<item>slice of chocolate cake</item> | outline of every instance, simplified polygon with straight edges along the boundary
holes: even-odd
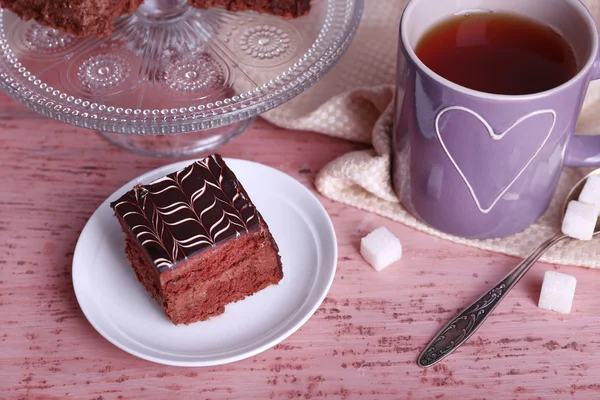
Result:
[[[93,35],[98,37],[109,35],[113,32],[113,20],[120,16],[132,13],[142,4],[144,0],[22,0],[0,0],[0,5],[12,11],[25,20],[33,19],[41,24],[79,36],[86,36]]]
[[[234,174],[219,155],[213,155],[146,185],[138,185],[111,204],[125,234],[126,254],[138,279],[163,309],[167,317],[175,324],[186,324],[207,319],[223,313],[226,304],[240,300],[280,281],[283,274],[278,248],[265,221]]]
[[[142,4],[144,0],[5,0],[0,0],[0,5],[12,11],[25,20],[33,19],[41,24],[79,36],[106,36],[113,33],[113,20],[120,16],[132,13]],[[231,11],[244,11],[249,10],[291,18],[298,17],[307,13],[310,8],[310,0],[189,0],[190,5],[200,8],[206,8],[222,6]]]

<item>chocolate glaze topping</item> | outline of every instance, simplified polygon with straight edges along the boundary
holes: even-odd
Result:
[[[260,216],[241,184],[219,155],[212,155],[181,170],[168,175],[147,185],[138,185],[117,200],[111,203],[116,215],[138,240],[158,270],[162,272],[175,266],[179,262],[201,251],[211,248],[219,243],[255,229],[260,225]]]

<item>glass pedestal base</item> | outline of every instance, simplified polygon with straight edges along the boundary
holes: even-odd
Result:
[[[177,157],[188,156],[209,151],[220,146],[239,135],[253,122],[255,118],[251,118],[234,124],[212,129],[194,132],[179,134],[157,135],[122,134],[99,131],[96,132],[110,142],[117,146],[140,155],[156,157]]]
[[[291,19],[250,11],[232,12],[220,7],[200,9],[188,5],[188,0],[145,0],[135,13],[115,19],[113,35],[105,37],[76,37],[29,20],[25,21],[6,9],[0,8],[0,90],[43,115],[74,125],[96,131],[112,143],[138,154],[161,157],[178,157],[209,151],[238,135],[259,115],[282,104],[305,91],[329,71],[348,47],[358,27],[364,0],[313,0],[310,12],[302,17]]]

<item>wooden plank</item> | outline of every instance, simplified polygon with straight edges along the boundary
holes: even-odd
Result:
[[[329,296],[315,315],[296,333],[276,347],[250,359],[214,368],[176,368],[146,362],[119,350],[96,333],[78,308],[71,281],[71,265],[74,247],[81,229],[98,205],[119,186],[147,171],[173,161],[141,157],[113,147],[94,133],[40,117],[1,94],[0,105],[1,192],[0,205],[0,399],[196,399],[200,398],[265,399],[271,398],[388,399],[475,399],[598,398],[600,394],[600,363],[597,358],[600,341],[600,320],[597,315],[599,271],[539,264],[535,266],[470,342],[440,366],[423,371],[414,363],[421,349],[447,320],[520,261],[509,257],[449,243],[382,218],[319,197],[333,219],[339,242],[339,269]],[[311,133],[286,131],[259,121],[241,136],[218,150],[222,155],[261,162],[288,173],[314,191],[313,180],[317,171],[333,158],[362,146]],[[383,224],[402,240],[406,252],[401,262],[377,274],[358,255],[359,238]],[[536,306],[544,270],[552,268],[577,276],[579,281],[572,314],[567,316],[539,310]]]

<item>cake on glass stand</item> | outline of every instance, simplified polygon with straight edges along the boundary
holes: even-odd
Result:
[[[309,88],[331,68],[349,45],[358,26],[362,10],[362,0],[313,0],[310,13],[295,20],[251,12],[229,12],[219,8],[201,10],[187,6],[187,0],[147,0],[135,13],[115,20],[115,33],[107,38],[75,37],[30,21],[24,22],[8,10],[0,10],[0,89],[39,113],[67,123],[95,130],[112,143],[139,154],[164,157],[189,155],[213,149],[238,135],[260,114],[285,102]]]

